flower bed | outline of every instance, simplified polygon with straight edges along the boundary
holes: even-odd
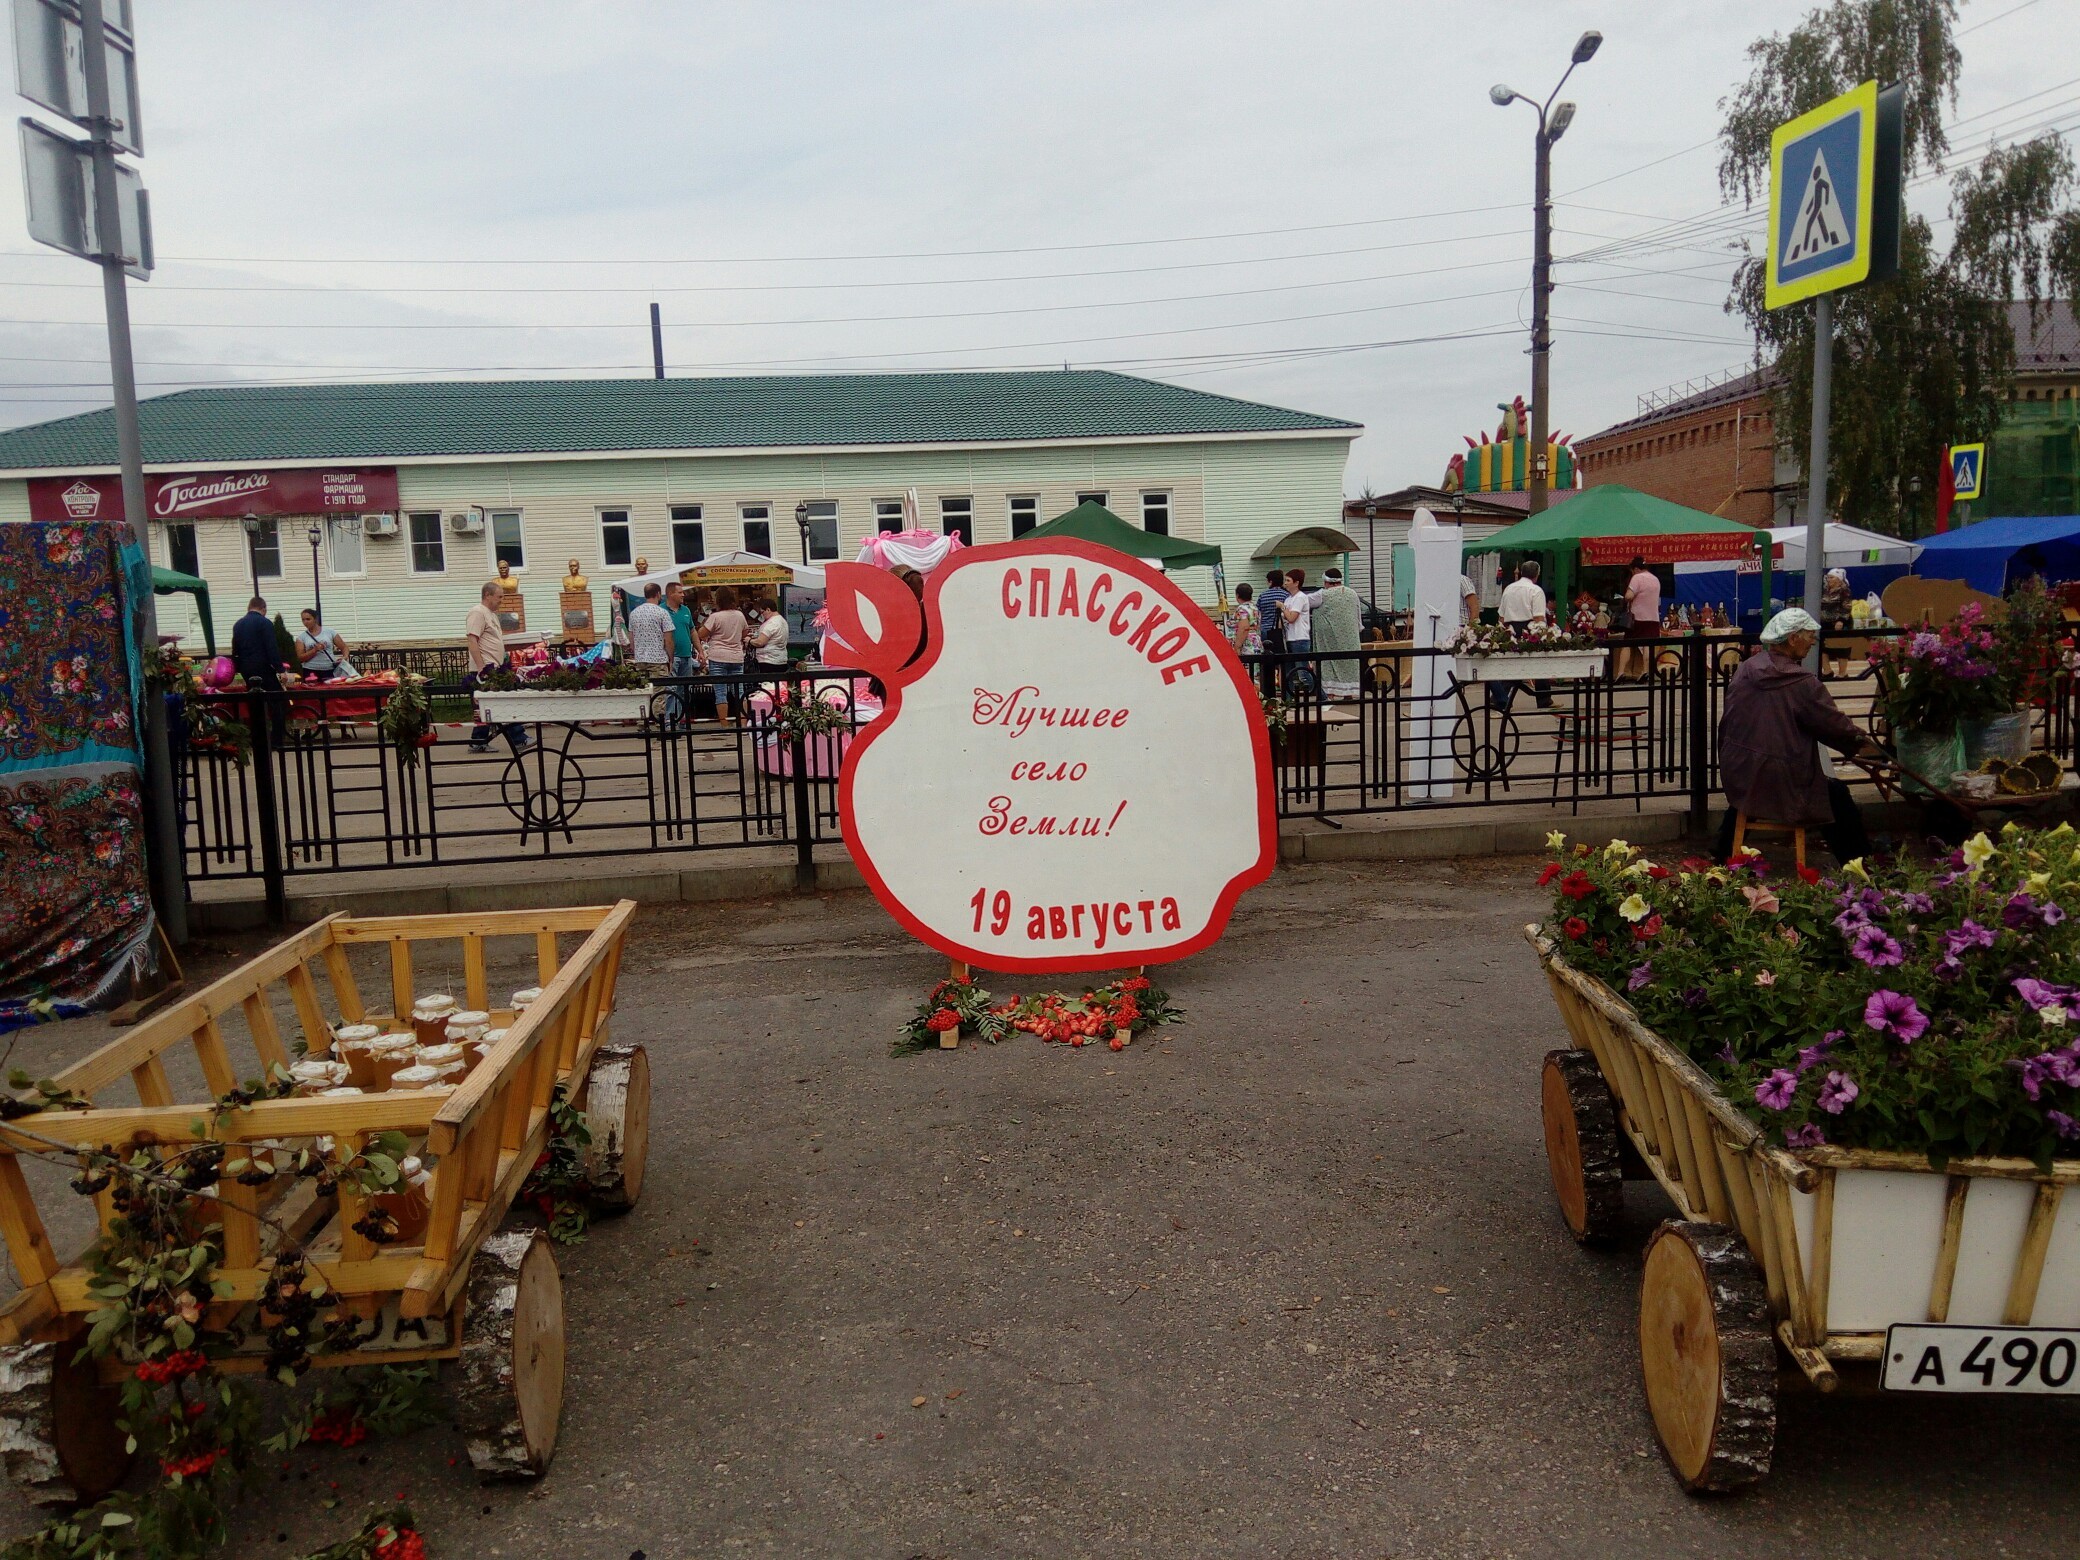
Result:
[[[1539,877],[1557,895],[1548,928],[1569,964],[1624,995],[1647,1027],[1690,1057],[1728,1100],[1790,1149],[1827,1145],[1920,1153],[1936,1165],[1957,1156],[2014,1155],[2045,1167],[2080,1138],[2080,1042],[2068,1034],[2080,1016],[2080,934],[2063,905],[2080,902],[2080,836],[2068,824],[2044,833],[2009,826],[1997,842],[1980,833],[1945,860],[1878,869],[1852,862],[1839,877],[1764,878],[1758,857],[1728,868],[1693,858],[1670,869],[1619,841],[1600,851],[1548,838],[1558,858]]]

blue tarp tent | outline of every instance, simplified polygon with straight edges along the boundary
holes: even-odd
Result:
[[[2004,595],[2012,577],[2036,571],[2050,584],[2080,579],[2080,516],[1993,518],[1957,530],[1924,539],[1914,572],[1925,578],[1957,580],[1992,595]]]

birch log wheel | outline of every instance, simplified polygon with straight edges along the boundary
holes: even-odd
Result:
[[[471,1264],[458,1367],[452,1391],[457,1424],[464,1434],[473,1465],[483,1480],[538,1478],[545,1473],[554,1454],[564,1385],[565,1349],[560,1277],[546,1234],[525,1230],[500,1233],[487,1239]]]
[[[1738,1234],[1719,1224],[1671,1220],[1659,1226],[1648,1247],[1641,1288],[1640,1345],[1645,1392],[1663,1451],[1678,1479],[1692,1492],[1735,1490],[1760,1480],[1769,1472],[1776,1425],[1775,1381],[1776,1355],[1763,1279]]]
[[[1563,1219],[1577,1241],[1588,1245],[1615,1236],[1623,1213],[1623,1169],[1620,1137],[1612,1095],[1589,1051],[1560,1049],[1546,1055],[1542,1076],[1541,1097],[1545,1144],[1553,1186]]]
[[[640,1045],[602,1045],[594,1057],[581,1106],[592,1139],[584,1151],[583,1172],[592,1209],[603,1214],[622,1213],[633,1207],[641,1193],[646,1163],[650,1088],[646,1050]]]
[[[60,1506],[96,1501],[121,1485],[133,1461],[117,1419],[121,1409],[119,1389],[100,1383],[93,1363],[75,1363],[76,1341],[44,1342],[0,1348],[0,1458],[27,1499],[37,1505]]]

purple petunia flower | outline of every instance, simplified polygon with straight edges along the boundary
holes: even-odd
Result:
[[[1708,994],[1702,986],[1693,986],[1683,991],[1681,999],[1685,1006],[1694,1010],[1703,1006],[1707,1000]]]
[[[1858,1097],[1860,1090],[1856,1082],[1846,1074],[1839,1071],[1830,1071],[1820,1088],[1816,1100],[1817,1107],[1830,1114],[1839,1115]]]
[[[2047,982],[2031,977],[2020,977],[2011,983],[2018,996],[2034,1011],[2041,1011],[2047,1008],[2058,1008],[2066,1018],[2080,1018],[2080,992],[2070,987]]]
[[[2038,908],[2037,914],[2039,922],[2046,928],[2054,927],[2062,923],[2067,916],[2061,907],[2054,902],[2047,901]]]
[[[1716,1054],[1717,1058],[1728,1066],[1734,1066],[1738,1064],[1738,1058],[1729,1041],[1723,1043],[1720,1049]]]
[[[1903,910],[1914,915],[1926,915],[1933,914],[1935,910],[1934,901],[1930,895],[1920,892],[1902,892],[1897,895],[1898,906]]]
[[[1900,943],[1878,926],[1865,926],[1853,935],[1850,950],[1851,955],[1872,968],[1898,966],[1904,962],[1904,954]]]
[[[1817,1124],[1807,1123],[1787,1131],[1785,1138],[1786,1146],[1793,1149],[1815,1148],[1824,1145],[1826,1141],[1825,1134]]]
[[[2018,892],[2005,903],[2002,912],[2002,922],[2012,930],[2022,931],[2030,929],[2038,921],[2038,908],[2035,898],[2026,892]]]
[[[1797,1061],[1797,1072],[1801,1075],[1825,1060],[1832,1048],[1832,1041],[1825,1040],[1800,1050]]]
[[[1783,1110],[1790,1104],[1795,1095],[1798,1081],[1796,1073],[1780,1068],[1773,1071],[1756,1086],[1754,1093],[1758,1103],[1770,1110]]]
[[[1653,976],[1653,968],[1650,960],[1632,968],[1627,978],[1627,991],[1637,992],[1652,983]]]
[[[1833,919],[1834,926],[1844,937],[1851,937],[1859,931],[1872,925],[1868,915],[1859,907],[1851,907],[1841,911]]]
[[[2053,1109],[2046,1112],[2046,1117],[2062,1139],[2071,1139],[2080,1138],[2080,1122],[2064,1112]]]
[[[1942,933],[1942,945],[1946,957],[1952,959],[1967,951],[1990,948],[1995,944],[1996,933],[1968,917],[1955,929]]]
[[[1882,988],[1869,995],[1864,1010],[1865,1023],[1871,1029],[1894,1038],[1903,1044],[1910,1044],[1928,1030],[1929,1020],[1912,997],[1900,992]]]

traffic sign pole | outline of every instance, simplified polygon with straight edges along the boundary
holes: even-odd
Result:
[[[151,553],[118,196],[116,153],[108,90],[103,0],[80,0],[83,52],[91,136],[94,205],[109,344],[113,402],[125,517],[149,570]],[[185,945],[188,936],[184,866],[164,699],[146,680],[142,742],[144,751],[147,853],[154,898],[163,927],[172,943]],[[148,587],[141,602],[132,603],[134,631],[147,666],[156,666],[159,649],[154,596]]]
[[[1833,294],[1825,291],[1815,298],[1815,330],[1806,525],[1805,610],[1820,622],[1826,553],[1827,493],[1829,466],[1829,433],[1833,336]],[[1817,672],[1819,649],[1817,643],[1808,658],[1808,665]]]

